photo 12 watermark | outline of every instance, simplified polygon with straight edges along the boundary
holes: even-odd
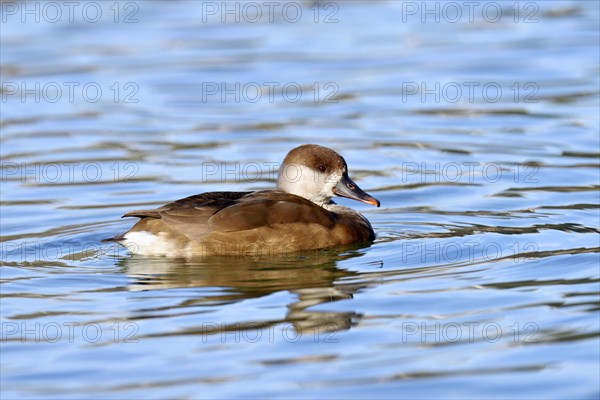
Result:
[[[523,183],[530,184],[539,183],[538,174],[539,170],[539,166],[534,164],[518,163],[509,164],[505,163],[468,161],[456,162],[401,162],[399,170],[400,179],[402,183],[474,183],[482,181],[489,183],[496,183],[504,180],[516,183]]]
[[[109,84],[89,81],[85,82],[66,81],[62,82],[55,81],[45,82],[3,81],[1,87],[1,102],[6,103],[10,101],[19,101],[22,103],[57,103],[61,102],[72,103],[97,103],[101,101],[108,101],[116,103],[139,103],[139,93],[140,89],[138,84],[134,82],[112,82]]]
[[[496,322],[425,322],[403,321],[401,324],[401,343],[439,344],[462,343],[472,343],[478,341],[482,341],[490,343],[496,343],[503,339],[517,343],[538,343],[537,335],[539,328],[538,324],[531,322],[519,323],[521,322],[515,322],[509,326],[503,326]]]
[[[253,24],[258,23],[288,23],[292,24],[301,23],[328,24],[334,24],[339,22],[340,3],[330,1],[318,2],[276,1],[201,1],[201,23]]]
[[[234,323],[212,322],[202,322],[198,332],[203,343],[207,343],[211,337],[217,340],[221,343],[256,343],[261,342],[274,343],[279,341],[283,341],[289,343],[297,343],[301,341],[310,341],[317,343],[335,344],[339,343],[339,338],[336,336],[341,327],[334,323],[317,324],[306,329],[300,330],[292,322],[286,322],[265,327],[261,324],[257,323]]]
[[[316,82],[309,84],[301,84],[297,82],[202,82],[200,91],[202,103],[253,103],[264,102],[273,103],[277,102],[296,103],[303,101],[318,103],[336,103],[340,100],[336,97],[339,91],[339,86],[334,82]]]
[[[134,24],[139,22],[140,1],[112,1],[107,1],[0,1],[0,11],[2,23],[18,22],[23,23],[41,23],[56,24],[61,23],[76,24],[89,23],[87,24],[110,23]]]
[[[401,102],[406,103],[413,101],[424,103],[448,103],[452,104],[461,103],[498,103],[502,102],[521,103],[538,103],[539,99],[537,95],[539,91],[539,85],[535,82],[480,82],[474,81],[430,82],[411,82],[401,82]]]
[[[526,23],[530,24],[539,22],[538,16],[540,8],[538,3],[533,1],[508,1],[504,2],[488,1],[403,1],[399,3],[401,8],[399,19],[402,23],[414,22],[427,23],[447,23],[451,24],[462,23],[478,23],[482,21],[489,23]]]
[[[93,344],[105,342],[124,343],[138,343],[139,339],[135,336],[139,333],[139,327],[137,323],[133,322],[115,322],[108,325],[99,323],[61,322],[43,322],[24,321],[20,322],[12,321],[4,321],[0,323],[0,342],[4,343],[17,341],[23,343],[50,343],[65,342],[74,343],[80,341]]]
[[[41,262],[50,263],[55,263],[98,260],[111,258],[116,259],[121,259],[130,256],[132,252],[125,247],[115,242],[87,241],[72,240],[51,242],[35,241],[31,240],[17,241],[13,241],[7,240],[0,243],[0,261],[5,262],[29,263],[36,264]]]
[[[139,171],[139,164],[136,162],[114,162],[107,164],[96,162],[49,162],[39,163],[15,162],[5,161],[0,164],[0,182],[4,183],[11,182],[16,182],[33,184],[62,184],[85,183],[112,182],[137,182],[136,177]]]
[[[426,239],[422,240],[403,240],[400,244],[400,251],[402,262],[407,263],[417,261],[420,263],[449,264],[461,262],[473,262],[481,260],[492,263],[502,260],[510,260],[516,263],[535,263],[539,261],[538,254],[540,250],[539,244],[531,241],[522,242],[516,241],[509,243],[489,241],[459,241],[445,240]]]
[[[200,178],[203,183],[227,183],[231,182],[240,183],[254,183],[266,181],[273,181],[277,180],[281,164],[280,162],[248,162],[244,163],[236,162],[202,162],[200,166]],[[301,173],[300,168],[297,173]]]

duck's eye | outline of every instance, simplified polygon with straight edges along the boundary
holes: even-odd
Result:
[[[319,164],[318,167],[317,167],[320,172],[324,172],[328,169],[327,168],[325,165],[321,164]]]

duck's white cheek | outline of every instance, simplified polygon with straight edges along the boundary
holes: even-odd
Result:
[[[322,188],[322,180],[318,173],[311,169],[305,166],[297,164],[289,164],[280,170],[278,181],[278,187],[285,191],[305,197],[319,193]]]
[[[338,173],[332,173],[325,178],[323,188],[323,193],[331,197],[334,195],[333,188],[339,183],[342,178],[342,174]]]
[[[321,187],[320,186],[318,173],[311,169],[305,166],[299,166],[300,176],[299,184],[303,189],[304,192],[311,193],[316,193],[318,192],[317,188]]]

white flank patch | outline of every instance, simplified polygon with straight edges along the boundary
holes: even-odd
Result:
[[[173,256],[177,254],[179,249],[175,243],[168,240],[165,233],[160,233],[157,235],[144,231],[132,232],[126,234],[123,243],[131,252],[135,254],[155,256]]]

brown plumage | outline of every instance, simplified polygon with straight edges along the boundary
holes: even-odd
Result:
[[[311,200],[311,193],[301,196],[280,190],[270,190],[251,192],[213,192],[196,195],[181,199],[152,210],[138,210],[127,213],[123,216],[141,218],[128,232],[112,239],[121,242],[135,253],[177,256],[207,255],[262,254],[285,253],[372,241],[375,236],[370,224],[364,217],[352,209],[337,205],[326,197],[340,189],[343,196],[378,205],[377,201],[365,193],[348,178],[346,164],[341,156],[329,149],[314,145],[305,145],[290,151],[281,167],[296,165],[303,174],[298,181],[292,183],[301,193],[315,191],[314,197],[319,199],[325,195],[326,202],[319,204]],[[279,187],[290,186],[289,182],[281,182],[281,169]],[[328,183],[326,178],[337,177],[338,182]]]

